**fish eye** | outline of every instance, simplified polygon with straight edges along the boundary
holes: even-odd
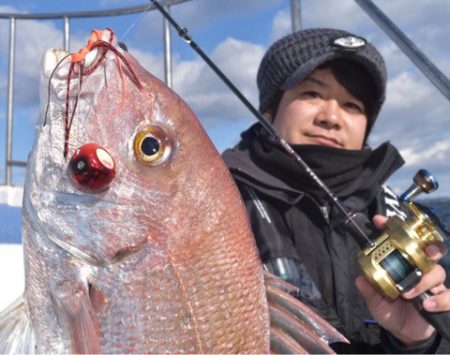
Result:
[[[143,129],[137,133],[134,139],[134,152],[136,157],[141,163],[152,166],[159,165],[167,159],[170,153],[171,147],[168,137],[161,128],[154,126],[150,126]]]

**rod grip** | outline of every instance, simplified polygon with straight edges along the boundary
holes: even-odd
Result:
[[[414,301],[421,314],[436,330],[440,335],[450,342],[450,311],[438,312],[429,312],[424,309],[422,305],[423,301],[432,295],[430,292],[426,291],[415,298]]]

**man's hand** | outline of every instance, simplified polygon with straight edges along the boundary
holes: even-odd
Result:
[[[368,281],[362,275],[356,279],[356,285],[365,300],[370,312],[379,325],[390,332],[394,336],[407,346],[414,346],[430,338],[434,331],[434,329],[420,314],[413,303],[409,301],[425,291],[430,291],[433,295],[423,302],[424,309],[430,312],[438,312],[450,310],[450,289],[447,289],[444,284],[446,273],[444,269],[439,265],[435,265],[430,271],[423,276],[421,281],[412,289],[393,301],[386,298],[370,285]],[[445,254],[446,250],[444,244],[434,244],[427,247],[425,251],[431,261],[438,262]],[[374,223],[378,228],[383,229],[387,218],[383,216],[378,215],[373,218]]]

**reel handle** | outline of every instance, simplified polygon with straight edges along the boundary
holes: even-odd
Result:
[[[415,304],[418,309],[423,317],[435,328],[437,333],[438,333],[448,341],[450,341],[450,311],[438,312],[428,312],[423,308],[422,303],[425,299],[429,298],[433,294],[428,291],[426,291],[415,298],[414,301]]]
[[[433,175],[428,171],[424,169],[420,169],[415,175],[413,179],[413,184],[400,196],[400,200],[407,202],[413,201],[416,197],[422,193],[428,194],[438,189],[439,185],[437,181]]]

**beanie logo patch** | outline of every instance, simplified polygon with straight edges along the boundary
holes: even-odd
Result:
[[[350,36],[339,37],[333,40],[332,44],[345,50],[357,50],[366,46],[366,40],[360,37],[354,36],[348,35]]]

